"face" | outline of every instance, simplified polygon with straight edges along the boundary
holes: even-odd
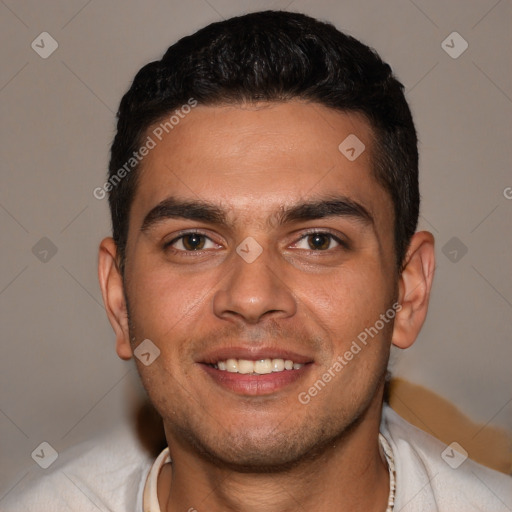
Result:
[[[197,106],[145,157],[131,211],[124,284],[129,307],[131,348],[148,338],[161,352],[148,367],[137,361],[143,384],[164,421],[169,445],[187,445],[215,462],[256,469],[294,463],[336,439],[372,405],[379,402],[393,327],[390,311],[397,295],[393,233],[393,207],[387,193],[377,183],[371,173],[372,130],[364,118],[356,114],[342,113],[314,104],[293,102],[244,107],[222,106]],[[353,162],[337,148],[352,133],[367,147]]]

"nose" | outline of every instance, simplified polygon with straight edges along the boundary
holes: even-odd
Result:
[[[265,249],[255,260],[245,259],[237,253],[233,254],[229,274],[222,282],[221,288],[215,293],[213,307],[215,315],[225,320],[242,321],[248,324],[256,324],[265,318],[274,319],[291,317],[296,313],[297,303],[289,286],[285,283],[283,274],[279,268],[279,264],[270,256],[270,251]]]

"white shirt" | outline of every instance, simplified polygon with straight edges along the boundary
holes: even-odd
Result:
[[[139,444],[135,435],[127,426],[121,426],[108,434],[81,444],[59,455],[57,461],[46,470],[38,470],[34,478],[25,478],[0,501],[0,512],[95,512],[99,511],[120,512],[160,512],[156,495],[156,483],[159,470],[169,460],[165,451],[153,462]],[[448,465],[456,466],[462,459],[438,440],[409,424],[388,407],[384,406],[380,431],[387,440],[393,452],[396,474],[395,512],[510,512],[512,508],[512,478],[487,468],[467,459],[455,469]],[[143,508],[143,494],[147,506],[153,501],[152,508]]]

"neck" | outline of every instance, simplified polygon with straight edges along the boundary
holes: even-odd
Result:
[[[292,512],[300,508],[311,512],[330,510],[342,512],[383,512],[386,508],[389,491],[389,478],[386,463],[380,452],[378,438],[380,419],[380,407],[370,407],[356,427],[331,446],[327,446],[318,456],[298,463],[294,468],[278,473],[250,473],[233,471],[207,461],[188,450],[173,449],[172,462],[164,467],[158,481],[159,500],[162,512],[193,511],[207,510],[213,512],[235,511],[240,512],[255,512],[263,510],[270,512]]]

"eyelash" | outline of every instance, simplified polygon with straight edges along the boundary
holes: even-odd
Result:
[[[311,231],[307,231],[300,237],[298,241],[293,244],[296,245],[301,241],[312,235],[322,235],[330,237],[334,241],[342,248],[346,250],[351,249],[347,241],[328,231],[322,230],[318,230],[312,229]],[[316,250],[310,249],[309,252],[324,252],[331,251],[336,248],[332,248],[325,250]]]
[[[206,250],[189,251],[180,249],[176,249],[172,247],[173,244],[187,236],[195,234],[203,236],[214,243],[216,243],[204,232],[197,230],[190,230],[181,233],[176,237],[169,241],[164,243],[163,248],[165,250],[169,250],[176,254],[188,254],[192,255],[195,253],[202,253]],[[324,235],[329,237],[341,247],[346,250],[350,249],[348,242],[328,231],[322,230],[310,230],[312,231],[307,231],[292,245],[296,245],[303,240],[312,235]],[[324,252],[331,251],[336,248],[330,248],[332,249],[320,250],[309,249],[310,252]]]
[[[178,241],[189,235],[194,235],[194,234],[203,236],[209,240],[215,243],[207,234],[201,231],[197,230],[190,230],[181,232],[178,236],[169,241],[164,243],[163,249],[170,251],[176,254],[181,254],[192,253],[190,254],[198,253],[202,253],[202,250],[194,251],[187,251],[173,248],[172,245]]]

